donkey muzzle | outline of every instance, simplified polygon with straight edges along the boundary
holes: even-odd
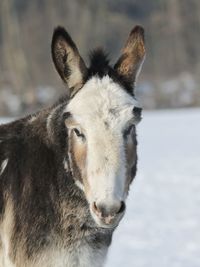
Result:
[[[98,202],[93,202],[92,209],[95,214],[100,220],[103,224],[107,225],[111,225],[115,223],[118,218],[121,217],[125,210],[125,203],[122,201],[114,201],[110,203],[102,202],[100,202],[96,201]]]

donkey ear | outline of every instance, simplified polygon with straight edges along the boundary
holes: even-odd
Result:
[[[57,27],[54,31],[52,39],[51,49],[53,61],[55,65],[56,69],[64,82],[68,85],[69,88],[79,87],[79,89],[84,82],[84,81],[87,74],[87,67],[86,67],[84,62],[80,55],[78,50],[75,44],[68,33],[67,33],[65,29],[61,27]]]
[[[118,60],[114,67],[120,76],[127,82],[132,86],[133,86],[136,81],[141,69],[143,63],[145,58],[145,54],[144,35],[144,30],[141,26],[137,26],[135,27],[134,27],[130,34],[126,43],[122,51],[122,55],[121,56]]]

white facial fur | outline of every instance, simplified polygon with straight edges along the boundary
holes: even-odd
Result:
[[[75,96],[68,105],[65,111],[71,113],[73,118],[82,129],[87,141],[87,180],[89,188],[88,200],[90,204],[97,201],[106,201],[106,203],[112,202],[116,200],[121,201],[125,200],[126,196],[125,188],[126,178],[126,165],[123,132],[130,123],[135,124],[137,123],[136,118],[134,121],[133,107],[140,107],[138,102],[108,76],[106,76],[101,79],[97,77],[91,78]]]

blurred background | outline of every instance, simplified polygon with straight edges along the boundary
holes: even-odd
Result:
[[[87,0],[36,0],[32,1],[22,0],[0,0],[0,115],[9,116],[16,116],[27,113],[37,109],[42,105],[51,103],[57,97],[64,92],[64,88],[55,71],[51,61],[50,46],[53,29],[58,25],[64,25],[77,44],[83,57],[86,61],[88,52],[97,46],[103,46],[110,54],[110,58],[114,64],[130,31],[135,24],[140,24],[144,26],[146,33],[147,56],[137,92],[143,103],[144,107],[149,109],[191,107],[200,105],[200,47],[199,43],[200,37],[200,0],[157,0],[153,1],[145,0],[103,0],[99,1]]]
[[[125,41],[134,25],[141,24],[145,28],[147,56],[137,87],[137,95],[144,107],[143,121],[138,127],[139,153],[138,172],[129,195],[125,217],[114,235],[113,243],[110,250],[106,267],[200,267],[200,156],[200,39],[200,0],[103,0],[99,1],[89,0],[0,0],[0,123],[4,122],[37,110],[52,103],[66,91],[52,63],[50,51],[51,39],[54,28],[58,25],[64,25],[73,38],[87,63],[88,53],[97,46],[103,46],[110,54],[111,62],[115,62]]]

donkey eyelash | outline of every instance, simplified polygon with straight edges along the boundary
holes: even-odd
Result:
[[[74,128],[73,130],[76,135],[77,136],[82,138],[85,139],[85,135],[80,132],[77,128]]]

